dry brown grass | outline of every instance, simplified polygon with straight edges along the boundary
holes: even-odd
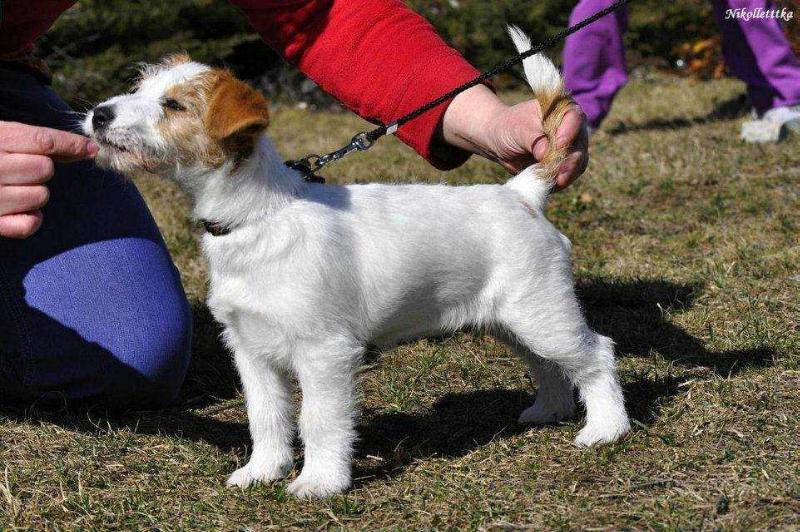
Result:
[[[775,146],[748,146],[737,140],[740,120],[719,112],[743,90],[733,81],[696,84],[672,78],[644,78],[626,88],[605,129],[593,138],[593,161],[586,178],[554,200],[549,217],[573,240],[576,275],[588,316],[596,329],[617,339],[621,373],[635,429],[628,439],[611,446],[581,451],[570,444],[580,423],[525,429],[514,422],[534,394],[521,366],[502,345],[473,332],[423,341],[371,356],[363,377],[364,409],[354,491],[325,501],[301,502],[286,496],[285,482],[243,491],[224,488],[225,476],[247,457],[246,418],[229,358],[217,340],[218,331],[202,303],[206,280],[183,199],[172,187],[152,180],[139,183],[161,225],[195,306],[195,356],[180,406],[167,411],[108,417],[104,412],[7,407],[0,409],[0,528],[300,528],[409,529],[456,528],[498,530],[570,528],[705,529],[797,528],[800,509],[800,340],[798,336],[798,215],[800,138]],[[348,176],[340,181],[403,181],[492,182],[504,174],[487,162],[475,160],[453,173],[437,173],[392,139],[331,168],[329,175]],[[364,124],[347,115],[278,108],[270,131],[287,157],[336,147]]]

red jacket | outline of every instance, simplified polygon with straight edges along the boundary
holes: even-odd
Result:
[[[437,36],[430,24],[398,0],[230,0],[244,10],[251,24],[268,44],[350,109],[370,121],[388,123],[477,75],[477,71]],[[34,40],[49,29],[60,13],[72,6],[76,0],[4,0],[0,29],[0,57],[31,48]],[[437,128],[447,105],[443,105],[400,128],[397,136],[438,168],[452,168],[464,162],[469,155],[435,142]]]

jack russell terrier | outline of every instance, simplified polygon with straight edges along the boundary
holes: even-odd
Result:
[[[549,154],[502,185],[455,186],[378,184],[338,186],[311,183],[286,165],[265,133],[270,118],[265,97],[228,73],[176,56],[145,68],[134,92],[109,99],[88,113],[83,128],[99,145],[98,164],[130,175],[145,172],[176,181],[192,199],[194,217],[219,230],[204,234],[201,245],[209,265],[210,284],[208,304],[216,319],[224,325],[224,342],[233,352],[243,384],[253,445],[251,461],[231,475],[227,484],[242,487],[285,477],[293,467],[292,374],[303,392],[298,427],[305,446],[304,468],[287,489],[298,497],[322,497],[342,492],[350,486],[357,413],[357,374],[366,345],[386,346],[424,336],[445,334],[466,327],[481,328],[509,343],[539,383],[535,401],[519,418],[521,423],[541,424],[557,422],[575,415],[574,387],[586,408],[586,422],[574,441],[582,446],[615,441],[630,428],[616,371],[612,340],[589,329],[572,286],[569,240],[544,217],[545,202],[565,153],[552,142]],[[573,105],[555,66],[540,53],[523,61],[525,75],[543,111],[545,132],[551,140],[566,111]],[[518,50],[530,50],[530,40],[516,28],[508,29]]]

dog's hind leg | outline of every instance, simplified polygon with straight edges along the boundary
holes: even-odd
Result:
[[[302,352],[298,352],[293,363],[302,394],[302,405],[299,420],[300,434],[304,442],[305,450],[304,465],[300,474],[288,487],[290,492],[299,497],[324,497],[345,491],[351,484],[352,456],[356,435],[355,428],[357,413],[356,371],[363,352],[363,347],[344,342],[309,347]]]
[[[513,350],[525,363],[532,378],[536,381],[537,389],[534,404],[521,413],[518,422],[522,424],[541,424],[556,423],[574,416],[576,408],[574,397],[574,386],[561,369],[554,364],[537,356],[516,341],[511,344]]]
[[[572,378],[578,388],[581,399],[586,407],[587,415],[585,425],[576,437],[575,443],[581,446],[588,446],[598,443],[607,443],[615,441],[620,437],[630,431],[630,423],[624,405],[624,399],[617,375],[614,357],[613,340],[589,330],[584,353],[588,363],[583,367],[572,371]]]
[[[569,285],[561,284],[561,293],[537,294],[524,296],[511,308],[507,308],[502,314],[502,322],[513,336],[526,348],[554,366],[578,389],[580,398],[587,408],[586,423],[576,438],[575,443],[582,446],[612,442],[630,430],[630,425],[624,406],[622,391],[617,378],[612,340],[591,330],[582,315],[576,298],[569,281]],[[551,289],[560,283],[554,282],[546,285]]]
[[[292,444],[294,433],[292,418],[291,384],[287,373],[276,366],[265,357],[254,357],[239,350],[235,350],[235,361],[243,384],[253,448],[249,462],[230,476],[226,484],[232,486],[246,487],[254,483],[273,481],[285,477],[291,469],[293,464]]]

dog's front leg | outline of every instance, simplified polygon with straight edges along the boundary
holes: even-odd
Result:
[[[355,379],[355,372],[363,351],[361,347],[337,345],[313,348],[298,356],[295,362],[295,369],[302,392],[302,405],[299,420],[300,433],[305,445],[304,466],[301,473],[289,486],[289,491],[299,497],[323,497],[342,492],[351,485],[351,476],[353,447],[356,436],[355,427],[357,412],[357,401]]]
[[[255,357],[236,349],[235,360],[243,384],[253,448],[251,458],[247,464],[233,473],[227,481],[227,485],[245,487],[258,482],[266,483],[285,477],[293,466],[292,444],[294,433],[292,419],[291,385],[287,373],[265,357]]]

